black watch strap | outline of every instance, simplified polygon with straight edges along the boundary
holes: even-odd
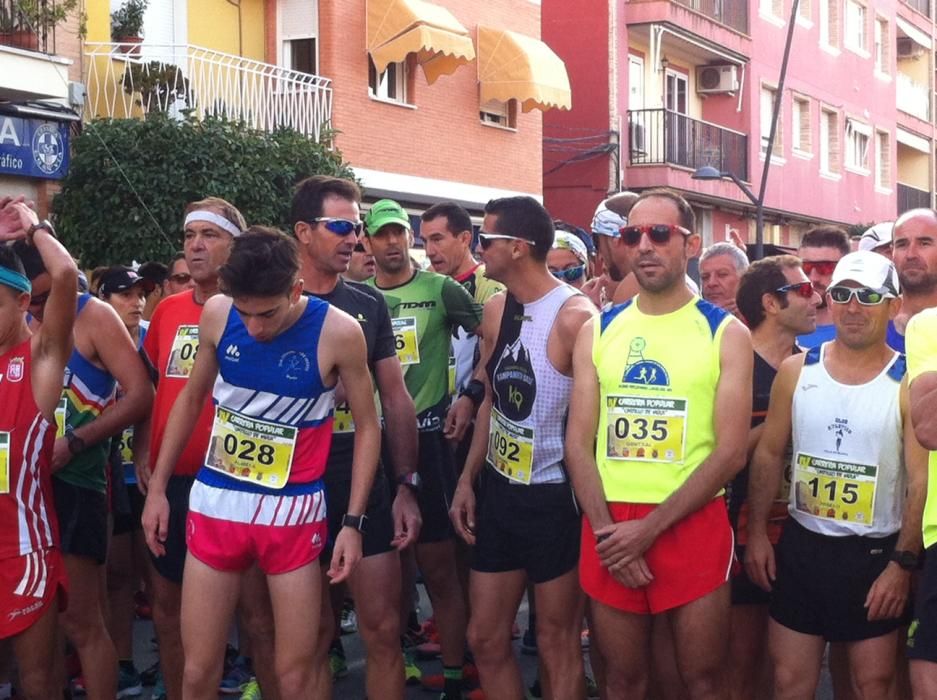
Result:
[[[918,555],[910,551],[904,550],[894,550],[889,557],[890,561],[896,562],[899,566],[901,568],[908,571],[914,570],[918,564]]]
[[[342,521],[342,527],[350,527],[362,533],[365,531],[367,516],[363,514],[361,515],[356,515],[344,514]]]
[[[481,404],[485,397],[485,386],[483,382],[477,379],[472,379],[460,393],[460,397],[465,396],[469,397],[473,404],[477,407]]]
[[[26,240],[29,245],[32,245],[34,236],[37,231],[41,229],[45,230],[54,237],[56,237],[55,231],[50,221],[44,219],[30,226],[26,233]]]

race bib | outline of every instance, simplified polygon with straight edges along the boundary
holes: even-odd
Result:
[[[165,376],[184,379],[190,377],[199,345],[199,329],[197,325],[181,325],[177,329],[170,352],[169,359],[167,364]]]
[[[279,489],[286,485],[290,474],[298,429],[276,423],[248,417],[220,407],[216,407],[206,460],[206,465],[236,479],[258,484],[270,488]]]
[[[341,404],[336,406],[334,410],[333,433],[354,433],[355,426],[349,406],[346,401]]]
[[[815,517],[855,523],[867,526],[873,525],[875,492],[877,480],[877,467],[821,458],[799,453],[794,463],[794,505],[797,510]]]
[[[122,464],[133,464],[133,428],[128,426],[121,434],[119,438],[119,451]]]
[[[684,461],[687,406],[686,399],[650,398],[632,396],[610,395],[606,398],[607,437],[606,458],[675,463]]]
[[[457,371],[456,360],[453,354],[450,351],[448,366],[448,394],[453,397],[456,393],[457,386],[456,388]]]
[[[67,398],[61,397],[55,410],[54,415],[56,426],[56,438],[60,438],[65,436],[67,409],[68,403]]]
[[[533,460],[534,430],[518,424],[508,419],[496,409],[492,408],[491,415],[489,446],[487,459],[494,468],[510,480],[524,484],[530,484]]]
[[[10,432],[0,432],[0,494],[8,494],[10,491],[10,472],[9,468],[10,462]]]
[[[392,326],[396,352],[401,365],[405,366],[420,363],[419,342],[416,318],[412,317],[392,318]]]

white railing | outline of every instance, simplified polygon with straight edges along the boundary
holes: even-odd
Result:
[[[898,71],[896,77],[896,105],[899,110],[925,121],[929,121],[930,105],[930,94],[928,86],[916,82],[906,74]]]
[[[290,127],[318,141],[330,126],[332,93],[329,79],[193,45],[143,45],[104,43],[85,43],[87,96],[85,108],[87,117],[140,118],[151,112],[160,111],[176,116],[193,115],[197,118],[216,116],[242,121],[259,130],[272,131],[280,127]]]

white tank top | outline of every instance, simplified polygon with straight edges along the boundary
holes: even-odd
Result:
[[[558,372],[548,358],[547,345],[557,314],[568,299],[580,292],[569,285],[561,284],[534,302],[522,305],[508,293],[495,349],[487,368],[493,391],[493,403],[489,439],[488,463],[514,483],[525,484],[560,483],[567,481],[563,465],[565,424],[573,379]]]
[[[862,385],[848,385],[837,382],[827,372],[823,360],[827,343],[808,351],[794,393],[792,411],[793,450],[789,512],[796,521],[807,529],[822,535],[884,537],[900,530],[906,481],[903,466],[903,429],[899,397],[900,385],[905,373],[905,357],[897,353],[877,377]]]

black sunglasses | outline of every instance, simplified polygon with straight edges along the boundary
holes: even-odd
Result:
[[[636,247],[640,242],[643,235],[647,234],[652,243],[656,245],[663,245],[668,243],[675,232],[681,233],[684,237],[689,236],[691,232],[681,226],[669,224],[653,224],[649,225],[631,225],[625,226],[620,229],[621,240],[629,247]]]

